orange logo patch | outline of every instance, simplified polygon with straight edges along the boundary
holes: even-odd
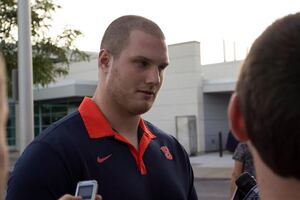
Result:
[[[163,153],[164,153],[165,157],[169,160],[173,160],[173,157],[169,150],[167,146],[161,146],[161,148],[160,148]]]

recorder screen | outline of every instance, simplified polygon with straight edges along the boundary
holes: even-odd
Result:
[[[87,185],[89,186],[80,186],[79,188],[78,195],[82,197],[83,199],[84,200],[90,200],[92,196],[93,188],[93,186],[91,185]]]

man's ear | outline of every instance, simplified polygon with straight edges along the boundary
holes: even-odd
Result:
[[[229,127],[230,125],[231,130],[237,139],[242,142],[249,140],[249,137],[246,130],[245,122],[244,117],[240,109],[240,106],[237,97],[236,93],[234,93],[231,97],[229,104],[228,109]]]
[[[112,59],[113,59],[111,53],[105,49],[101,49],[99,53],[98,60],[98,64],[99,70],[100,68],[103,72],[107,72],[109,68],[109,65]]]

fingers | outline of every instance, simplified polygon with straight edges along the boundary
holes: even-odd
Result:
[[[81,197],[77,197],[67,194],[58,199],[61,200],[82,200],[82,198]],[[101,195],[96,195],[96,196],[95,200],[103,200]]]
[[[101,195],[96,195],[96,199],[94,200],[103,200]]]
[[[58,200],[82,200],[82,198],[81,197],[77,197],[67,194],[63,196]],[[102,200],[101,198],[100,200]]]

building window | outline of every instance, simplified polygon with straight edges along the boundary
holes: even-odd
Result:
[[[72,108],[76,108],[78,107],[80,103],[71,103],[73,104],[67,103],[58,103],[60,104],[54,103],[36,103],[35,106],[35,112],[34,116],[35,122],[35,136],[39,135],[41,132],[54,122],[60,119],[68,114],[75,109]]]
[[[80,99],[78,102],[74,102],[70,103],[71,102],[55,103],[35,102],[34,105],[34,135],[36,136],[38,135],[45,129],[54,122],[60,119],[70,113],[76,110],[80,104]],[[9,105],[9,113],[7,125],[7,142],[9,146],[15,146],[16,144],[16,114],[15,103],[10,102]]]
[[[15,146],[16,144],[16,126],[15,109],[15,104],[13,103],[9,103],[9,112],[7,124],[7,142],[9,146]]]

